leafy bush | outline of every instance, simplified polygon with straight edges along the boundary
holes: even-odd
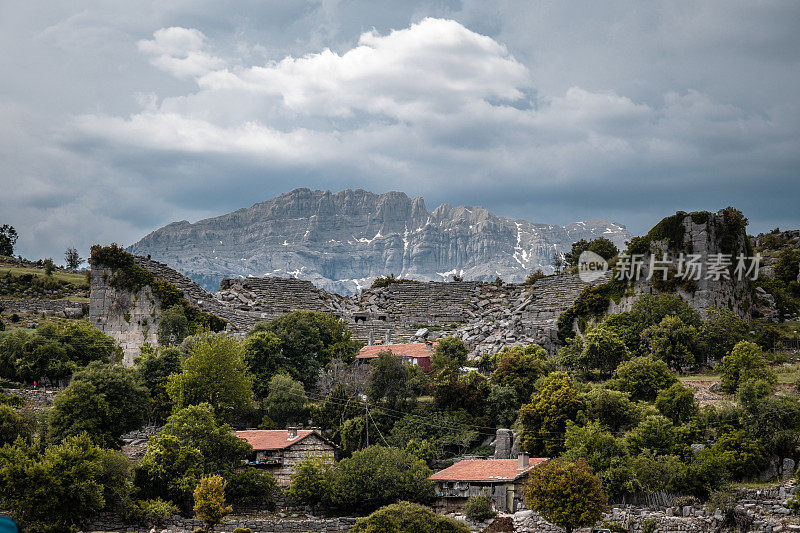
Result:
[[[449,517],[436,514],[429,508],[405,501],[383,507],[366,517],[359,519],[349,532],[354,533],[468,533],[469,529],[466,524]]]
[[[722,373],[720,385],[725,392],[732,393],[736,391],[740,384],[750,380],[762,380],[774,384],[777,380],[775,374],[767,366],[766,357],[758,345],[749,341],[741,341],[735,345],[730,354],[722,359],[721,369]]]
[[[496,514],[492,507],[492,500],[490,495],[486,494],[481,494],[479,495],[471,496],[467,501],[464,508],[464,513],[467,518],[476,522],[482,522],[495,516]]]
[[[202,520],[208,530],[223,520],[226,516],[232,512],[232,507],[226,505],[225,496],[226,481],[220,475],[212,475],[201,478],[200,482],[195,490],[193,494],[195,503],[194,510],[196,517]]]
[[[632,399],[639,400],[654,401],[660,391],[670,386],[678,380],[669,369],[664,361],[655,359],[651,357],[636,357],[617,366],[615,384],[619,390],[629,393]]]
[[[126,518],[130,521],[144,525],[154,524],[158,525],[162,524],[165,518],[178,514],[179,510],[173,503],[158,498],[149,500],[140,500],[135,502],[132,507]]]
[[[252,468],[247,468],[239,472],[236,472],[228,476],[227,494],[228,498],[234,506],[256,506],[262,509],[274,510],[275,504],[273,497],[273,492],[277,486],[277,482],[271,474]]]
[[[433,484],[428,478],[432,472],[423,461],[400,449],[380,446],[371,446],[355,453],[349,458],[343,459],[334,470],[331,489],[333,504],[350,510],[360,508],[373,509],[394,501],[403,500],[422,502],[434,497]]]
[[[232,533],[252,533],[252,530],[249,528],[244,528],[238,527],[234,529]]]

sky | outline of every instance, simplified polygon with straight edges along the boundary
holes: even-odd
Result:
[[[61,262],[66,246],[76,246],[85,257],[91,243],[131,244],[149,232],[177,219],[193,221],[246,207],[298,187],[337,190],[358,187],[378,193],[394,190],[425,198],[429,210],[440,204],[484,206],[499,215],[557,224],[600,218],[624,224],[635,234],[642,234],[663,217],[680,210],[718,210],[732,204],[749,217],[751,233],[800,227],[800,2],[748,0],[660,1],[406,1],[284,0],[105,2],[84,0],[24,2],[0,2],[0,223],[12,224],[20,234],[16,252],[31,258],[52,257]]]

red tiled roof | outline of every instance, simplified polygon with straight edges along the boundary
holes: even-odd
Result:
[[[252,446],[254,450],[278,450],[283,449],[304,439],[313,433],[317,433],[313,430],[297,430],[297,436],[289,441],[288,430],[247,430],[245,431],[236,431],[236,436],[246,441]]]
[[[547,461],[547,458],[530,458],[528,467],[523,470],[518,470],[518,459],[462,460],[447,468],[432,475],[428,479],[439,481],[464,481],[479,482],[502,481],[511,481],[525,474],[535,467]]]
[[[433,354],[434,346],[426,343],[407,343],[403,344],[396,344],[376,345],[366,346],[361,349],[356,357],[361,359],[378,357],[379,352],[390,351],[396,356],[412,358],[420,358],[429,357]]]

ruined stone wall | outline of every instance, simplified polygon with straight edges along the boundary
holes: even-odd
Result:
[[[356,518],[346,517],[340,517],[328,519],[320,518],[310,518],[305,516],[283,517],[229,516],[214,528],[216,532],[231,532],[238,527],[248,528],[254,533],[314,532],[348,531],[356,523]],[[137,527],[120,522],[116,517],[106,516],[100,516],[84,524],[79,531],[99,531],[106,532],[110,531],[132,533],[137,531],[146,532],[150,530],[151,525]],[[163,526],[159,531],[167,531],[171,533],[189,533],[204,528],[204,524],[199,520],[194,518],[186,518],[176,515],[165,520]]]
[[[94,268],[91,273],[91,288],[89,310],[89,317],[92,324],[105,334],[115,339],[123,350],[123,364],[131,367],[133,360],[140,352],[141,346],[146,343],[156,346],[158,342],[157,335],[158,318],[161,311],[160,305],[152,293],[150,286],[146,286],[136,293],[111,287],[106,281],[111,274],[110,269]]]
[[[69,300],[27,299],[0,299],[0,311],[8,313],[43,314],[69,318],[79,318],[87,314],[89,305],[83,302],[73,302]]]

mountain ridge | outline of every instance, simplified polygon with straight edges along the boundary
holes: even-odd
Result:
[[[425,281],[446,279],[457,273],[466,279],[493,280],[498,275],[506,281],[521,281],[537,268],[551,273],[555,258],[568,251],[575,240],[605,236],[620,247],[632,236],[623,225],[598,219],[560,226],[502,217],[480,206],[454,206],[444,203],[429,211],[422,196],[411,198],[403,192],[394,191],[378,194],[361,189],[348,189],[336,192],[298,188],[252,206],[192,223],[184,220],[171,223],[150,233],[128,248],[133,254],[146,255],[171,265],[209,290],[216,291],[223,277],[278,276],[306,279],[329,291],[351,294],[370,284],[375,277],[390,274]]]

